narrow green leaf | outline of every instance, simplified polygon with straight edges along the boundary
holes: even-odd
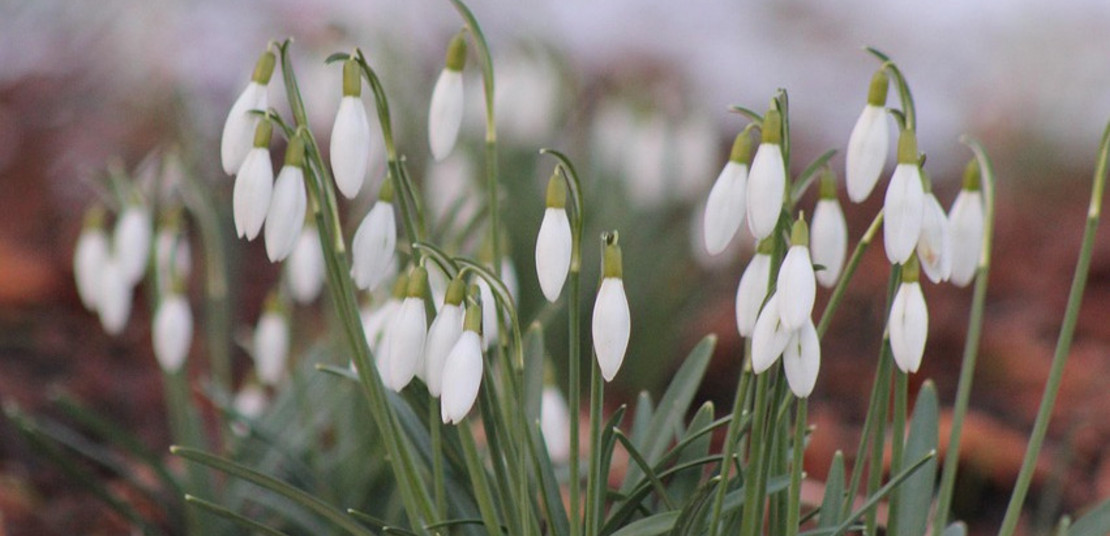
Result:
[[[347,512],[350,516],[362,522],[370,525],[377,530],[387,533],[392,533],[401,534],[407,536],[417,536],[416,534],[403,528],[397,527],[385,521],[363,512],[353,509],[348,509]]]
[[[828,534],[839,536],[852,528],[858,518],[867,513],[894,489],[909,477],[914,474],[931,460],[935,459],[936,451],[929,453],[912,465],[905,467],[902,471],[874,493],[858,508],[853,512],[837,527],[831,533],[826,530],[810,531],[802,534],[804,536],[811,536]]]
[[[328,56],[325,60],[325,64],[330,64],[339,61],[345,61],[351,56],[347,53],[341,52],[337,52]]]
[[[791,198],[794,203],[798,202],[812,184],[818,177],[817,171],[829,161],[837,152],[835,149],[830,149],[817,158],[796,178],[791,191]]]
[[[673,441],[685,419],[685,415],[702,381],[717,340],[716,335],[708,335],[690,352],[661,399],[654,414],[640,450],[649,463],[654,464],[663,454],[669,444]],[[620,490],[627,493],[643,474],[638,467],[630,466]]]
[[[563,504],[558,482],[554,472],[554,464],[552,463],[542,438],[542,433],[538,419],[532,427],[528,436],[534,469],[540,480],[540,496],[547,514],[553,533],[557,536],[564,536],[570,532],[568,515]]]
[[[1068,536],[1102,536],[1110,533],[1110,498],[1090,510],[1073,522],[1067,532]]]
[[[709,500],[716,489],[721,477],[716,476],[697,489],[693,496],[682,509],[674,527],[670,533],[674,536],[691,536],[702,533],[706,521],[703,512],[709,504]]]
[[[968,532],[967,524],[961,521],[957,521],[947,526],[943,532],[943,536],[967,536]],[[1091,536],[1099,536],[1106,534],[1106,530],[1101,532],[1091,533]]]
[[[270,536],[289,536],[285,533],[246,517],[232,510],[217,504],[186,494],[185,497],[186,502],[208,512],[240,524],[251,531],[251,533],[258,532]]]
[[[681,512],[677,510],[672,510],[644,518],[631,523],[611,534],[614,536],[657,536],[669,532],[674,526]]]
[[[845,498],[845,472],[843,454],[839,449],[834,455],[826,480],[825,489],[825,495],[820,510],[818,528],[834,528],[842,521],[839,517]]]
[[[638,395],[634,412],[630,437],[637,448],[642,448],[646,439],[654,412],[652,397],[648,391],[641,391]]]
[[[936,477],[937,463],[935,458],[930,458],[918,472],[909,478],[894,492],[900,495],[899,499],[900,505],[897,511],[897,524],[899,536],[922,536],[927,529],[928,521]],[[902,459],[902,466],[937,450],[939,409],[935,386],[932,381],[927,380],[920,389],[915,404],[908,437]]]
[[[612,429],[613,433],[616,438],[625,448],[632,460],[642,469],[668,510],[672,510],[677,508],[671,500],[667,493],[666,489],[655,473],[643,457],[627,437],[618,429]]]
[[[352,534],[362,536],[375,536],[335,507],[326,503],[302,490],[237,463],[193,448],[178,446],[172,446],[169,451],[173,454],[194,462],[199,463],[250,482],[287,498],[327,519],[337,526]]]
[[[525,366],[524,371],[524,383],[523,390],[525,414],[529,423],[540,419],[544,372],[545,352],[545,340],[542,325],[537,322],[533,322],[526,331],[523,341]]]
[[[676,463],[680,464],[708,455],[712,437],[708,434],[698,434],[712,424],[714,415],[714,403],[706,401],[692,420],[680,444],[687,445],[679,453]],[[703,474],[700,469],[695,468],[675,474],[668,486],[668,491],[672,497],[680,499],[692,494],[697,488]]]

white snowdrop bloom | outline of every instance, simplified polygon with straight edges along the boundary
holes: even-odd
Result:
[[[466,309],[465,328],[447,356],[444,364],[441,400],[441,415],[444,423],[458,424],[466,417],[475,402],[481,382],[484,364],[482,357],[481,337],[478,332],[480,328],[481,311],[477,306],[471,305]]]
[[[751,339],[752,348],[751,360],[753,371],[757,374],[761,373],[770,368],[784,351],[793,333],[782,324],[780,310],[780,300],[777,293],[770,297],[764,306],[755,325]]]
[[[735,313],[739,334],[744,337],[751,337],[762,305],[767,295],[771,268],[771,256],[772,242],[768,240],[760,243],[755,254],[749,262],[740,280],[737,291],[735,307]]]
[[[435,263],[431,263],[427,266],[428,274],[429,292],[437,315],[445,303],[446,293],[450,282],[447,276],[441,268]]]
[[[267,120],[259,121],[254,141],[254,146],[247,155],[236,177],[233,192],[233,204],[234,220],[238,236],[253,240],[262,229],[270,204],[273,186],[273,170],[268,147],[272,132],[272,124]]]
[[[276,59],[272,52],[268,51],[261,56],[256,65],[251,81],[234,103],[225,122],[221,143],[221,160],[224,171],[231,176],[239,170],[252,146],[251,141],[260,117],[254,114],[250,110],[266,110],[268,106],[268,85],[272,75]]]
[[[810,257],[808,245],[808,229],[803,218],[799,217],[794,223],[792,233],[792,243],[781,265],[777,280],[777,290],[781,320],[788,331],[794,331],[802,327],[804,323],[810,320],[815,299],[816,286],[815,275]]]
[[[290,342],[290,335],[288,321],[285,314],[276,298],[272,296],[269,300],[262,315],[259,320],[254,332],[253,341],[253,356],[255,363],[256,373],[260,381],[267,385],[275,385],[281,380],[285,373],[287,365]]]
[[[811,319],[797,330],[793,332],[783,354],[783,365],[788,384],[792,392],[799,398],[804,398],[809,396],[815,385],[820,366],[820,346],[818,334]]]
[[[463,116],[464,96],[462,70],[465,64],[467,47],[464,33],[459,33],[452,40],[448,48],[445,67],[441,72],[434,88],[429,110],[428,134],[431,151],[435,160],[440,161],[450,154],[456,142]]]
[[[389,373],[382,378],[387,387],[398,392],[408,385],[414,376],[424,374],[424,351],[428,328],[424,303],[424,297],[427,293],[427,275],[424,267],[414,267],[409,276],[406,296],[390,322],[387,333],[386,368]]]
[[[389,273],[394,256],[396,246],[397,232],[393,206],[393,192],[392,181],[386,180],[382,187],[379,199],[361,223],[352,241],[352,253],[353,259],[352,276],[358,288],[373,290],[386,278]]]
[[[389,324],[394,314],[400,306],[403,297],[391,297],[378,307],[363,307],[360,311],[360,318],[368,345],[376,358],[380,359],[385,347],[382,343]]]
[[[113,235],[114,247],[114,255],[128,282],[133,285],[137,283],[143,278],[149,259],[153,232],[152,227],[151,215],[148,209],[138,202],[132,202],[125,207],[117,220]]]
[[[101,291],[101,273],[110,255],[110,242],[103,228],[104,210],[98,206],[91,209],[87,212],[84,225],[76,245],[73,260],[74,264],[73,268],[76,286],[83,305],[90,311],[96,311],[98,307],[98,298]]]
[[[750,138],[746,130],[735,137],[730,157],[711,188],[705,208],[704,219],[704,237],[706,250],[712,255],[716,255],[724,251],[737,232],[745,216],[748,175],[748,162],[750,150]]]
[[[159,228],[154,240],[155,262],[155,268],[163,285],[163,290],[167,289],[167,284],[174,278],[187,279],[191,272],[192,264],[192,255],[189,243],[181,228],[180,213],[170,216]]]
[[[174,373],[181,369],[189,352],[193,334],[193,319],[187,299],[179,293],[172,291],[163,297],[155,313],[152,324],[153,347],[155,356],[163,370],[169,373]]]
[[[568,407],[567,402],[557,387],[553,386],[544,386],[541,397],[541,407],[540,424],[545,443],[550,459],[555,463],[564,463],[569,459],[570,451],[570,427],[577,423],[572,422]]]
[[[899,140],[898,163],[887,189],[884,204],[884,247],[889,261],[894,264],[904,264],[912,255],[920,237],[924,210],[924,193],[921,174],[918,164],[916,137],[912,130],[904,130]]]
[[[248,382],[239,390],[234,399],[232,404],[235,411],[244,417],[251,419],[259,417],[263,412],[268,404],[267,396],[263,387],[257,383],[253,382]]]
[[[905,373],[917,372],[921,362],[928,333],[928,312],[920,284],[917,279],[917,268],[915,262],[911,262],[914,266],[907,265],[903,271],[903,280],[892,302],[888,326],[891,349],[896,365]]]
[[[308,219],[293,249],[288,258],[286,265],[288,276],[287,280],[290,294],[297,303],[307,304],[316,300],[322,290],[326,275],[326,265],[314,219]]]
[[[964,183],[949,212],[949,219],[952,255],[950,280],[956,285],[962,287],[966,286],[974,279],[981,255],[985,221],[983,197],[981,191],[979,168],[976,160],[971,160],[965,172]]]
[[[602,267],[603,277],[595,302],[592,320],[592,335],[594,348],[603,377],[607,381],[612,381],[619,370],[624,359],[630,335],[630,311],[622,277],[622,256],[616,232],[603,234],[605,242]]]
[[[303,228],[307,205],[303,168],[304,162],[304,142],[301,136],[297,134],[290,142],[286,152],[285,163],[276,179],[265,223],[265,243],[267,255],[272,262],[279,262],[288,257],[295,247]]]
[[[815,273],[818,283],[825,287],[834,287],[839,277],[846,257],[848,244],[847,224],[840,204],[836,196],[835,180],[829,172],[822,178],[820,198],[816,205],[813,216],[810,240],[810,252],[813,263],[825,267]]]
[[[103,328],[110,335],[119,335],[125,327],[131,311],[133,285],[129,280],[119,260],[109,255],[101,267],[99,275],[99,284],[100,288],[97,294],[97,308]]]
[[[487,282],[483,279],[479,278],[477,284],[481,300],[482,322],[483,326],[482,333],[482,349],[486,350],[492,345],[496,345],[499,338],[499,324],[497,312],[497,304],[492,290]]]
[[[444,364],[448,355],[461,335],[463,330],[464,313],[462,303],[465,296],[465,283],[460,279],[454,279],[450,284],[443,304],[429,328],[425,344],[423,361],[425,367],[424,378],[430,394],[435,397],[440,397],[442,388]]]
[[[572,253],[572,232],[566,209],[566,186],[561,177],[554,173],[549,180],[547,191],[546,210],[537,236],[535,258],[537,274],[541,289],[548,302],[554,302],[558,299],[569,270]]]
[[[500,277],[514,304],[519,294],[519,283],[517,273],[511,258],[506,252],[502,258],[500,267],[501,271]],[[506,235],[504,232],[502,235],[503,242],[507,244]],[[506,250],[506,246],[503,246],[502,250],[503,254]]]
[[[369,166],[371,146],[371,132],[365,107],[361,99],[361,79],[357,62],[352,58],[343,63],[343,97],[340,103],[330,138],[330,158],[336,184],[341,193],[350,200],[356,197],[363,184]]]
[[[933,193],[928,191],[924,198],[922,228],[916,249],[921,268],[932,282],[938,283],[949,280],[951,269],[951,259],[952,255],[949,223],[946,213]]]
[[[786,182],[785,169],[781,144],[781,115],[776,109],[769,109],[764,117],[761,142],[753,159],[748,177],[747,192],[747,219],[750,230],[757,241],[770,236],[774,230],[782,209]]]
[[[886,161],[889,148],[889,122],[886,116],[885,106],[889,84],[884,69],[879,69],[871,80],[867,103],[854,126],[849,139],[846,157],[846,179],[848,194],[851,202],[860,203],[868,197],[879,179]]]

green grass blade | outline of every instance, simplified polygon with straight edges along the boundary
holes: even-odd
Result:
[[[672,510],[677,508],[668,495],[665,487],[647,462],[623,432],[618,429],[612,429],[613,433],[616,439],[624,446],[632,460],[639,466],[653,486],[668,510]]]
[[[657,514],[638,520],[627,525],[621,529],[613,533],[612,536],[657,536],[671,531],[679,517],[680,512],[676,510],[666,512]]]
[[[930,458],[921,469],[907,479],[895,492],[899,497],[900,505],[896,513],[899,536],[922,536],[927,529],[934,488],[937,466],[936,458]],[[938,422],[939,410],[936,390],[933,382],[927,380],[920,389],[915,405],[902,461],[902,466],[936,451],[939,434]]]
[[[252,534],[257,532],[269,536],[289,536],[285,533],[251,519],[245,516],[227,508],[191,495],[186,494],[185,497],[186,502],[210,513],[237,523],[250,530]]]
[[[637,448],[642,448],[646,439],[654,412],[652,397],[648,391],[641,391],[637,398],[632,424],[630,437]]]
[[[820,510],[820,516],[817,528],[834,528],[841,523],[840,515],[845,497],[845,471],[843,453],[837,450],[831,463],[825,486],[825,495]]]
[[[677,457],[676,463],[684,463],[688,461],[706,456],[709,452],[712,437],[707,434],[699,434],[713,424],[713,420],[715,409],[712,402],[707,402],[697,411],[679,445],[684,445]],[[668,492],[671,496],[681,500],[695,492],[702,477],[702,472],[698,469],[692,469],[675,474],[668,486]],[[676,445],[676,449],[680,447]]]

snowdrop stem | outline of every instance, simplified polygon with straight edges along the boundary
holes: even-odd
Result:
[[[909,129],[915,129],[915,107],[913,97],[909,87],[901,71],[893,61],[884,53],[872,47],[866,47],[866,51],[882,61],[882,66],[892,74],[898,89],[905,119],[905,126]]]
[[[816,329],[820,339],[826,332],[833,317],[843,298],[848,284],[854,275],[859,265],[863,255],[870,245],[881,226],[883,221],[883,212],[880,210],[864,233],[852,254],[844,270],[841,274],[822,314]]]
[[[720,522],[724,501],[727,490],[727,484],[732,465],[731,461],[736,451],[739,433],[742,428],[742,419],[747,407],[746,401],[750,385],[750,381],[753,374],[750,366],[751,346],[750,337],[744,341],[744,351],[738,385],[733,403],[733,411],[728,425],[722,450],[722,459],[719,469],[719,482],[716,490],[710,518],[710,535],[715,536],[719,535]]]
[[[805,436],[807,425],[807,413],[808,397],[795,400],[796,407],[795,426],[793,442],[793,456],[791,466],[789,500],[786,525],[787,531],[786,536],[796,536],[798,532],[800,513],[800,502],[805,443]]]
[[[879,489],[883,474],[883,456],[885,448],[886,424],[890,393],[892,363],[893,359],[888,339],[884,336],[882,344],[879,367],[876,373],[876,386],[878,391],[874,406],[869,407],[869,418],[873,419],[873,426],[868,467],[867,496],[872,495]],[[877,516],[876,510],[872,509],[867,514],[865,522],[866,534],[876,534]],[[862,465],[857,458],[857,467]]]
[[[591,364],[590,425],[590,451],[585,510],[585,526],[583,534],[590,536],[598,534],[601,528],[602,518],[602,511],[604,503],[605,475],[601,475],[601,458],[600,453],[602,449],[601,440],[602,414],[604,391],[604,384],[597,359],[594,355],[590,360]]]
[[[1100,218],[1100,211],[1105,185],[1108,163],[1110,159],[1110,124],[1108,124],[1101,140],[1084,235],[1064,317],[1045,389],[1024,459],[1003,522],[999,536],[1010,536],[1016,528],[1051,416],[1062,379],[1063,372],[1070,350],[1090,267],[1096,232]]]
[[[760,474],[764,465],[764,447],[770,444],[770,437],[765,437],[768,403],[768,384],[770,373],[757,374],[752,426],[749,438],[750,453],[745,473],[744,504],[743,510],[744,514],[741,526],[741,536],[754,536],[761,533],[760,528],[763,517],[764,494],[760,489]]]
[[[894,475],[900,471],[905,439],[905,430],[907,415],[908,393],[908,374],[895,367],[893,371],[894,377],[894,393],[892,426],[891,431],[891,458],[889,474]],[[890,498],[887,519],[887,528],[888,534],[899,534],[897,527],[898,512],[903,488],[899,487],[894,490]]]
[[[488,534],[498,534],[502,532],[493,503],[492,494],[485,468],[478,453],[473,433],[469,426],[457,426],[464,454],[466,467],[474,489],[474,493],[478,504],[480,514]]]
[[[432,447],[432,468],[433,490],[436,511],[439,519],[447,519],[447,510],[444,469],[443,464],[444,449],[443,449],[441,408],[438,400],[431,398],[428,403],[429,409],[428,422],[429,426],[430,440]]]
[[[186,369],[184,368],[172,373],[163,372],[164,393],[168,414],[171,433],[174,444],[204,448],[208,446],[204,435],[202,422],[196,406],[191,399]],[[209,472],[200,464],[187,464],[187,488],[191,493],[209,495],[213,492]],[[189,514],[186,519],[188,524],[187,534],[201,534],[199,521],[195,515]]]
[[[994,175],[992,163],[978,141],[965,137],[961,140],[970,146],[978,162],[984,199],[984,227],[982,251],[977,269],[966,338],[958,383],[947,453],[959,453],[963,421],[967,413],[976,364],[983,320],[993,238],[994,208]],[[948,512],[951,502],[959,460],[957,455],[947,455],[945,459],[938,491],[936,515],[933,536],[941,536],[943,529],[948,523]]]

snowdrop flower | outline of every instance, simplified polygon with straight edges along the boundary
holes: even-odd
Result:
[[[549,302],[555,302],[558,298],[569,271],[572,253],[572,232],[566,209],[566,186],[562,178],[557,173],[552,175],[548,183],[546,201],[546,208],[536,241],[535,259],[538,278],[542,292]]]
[[[949,223],[946,213],[933,193],[929,190],[924,197],[922,228],[916,249],[921,268],[932,282],[939,283],[948,280],[950,276],[952,255]]]
[[[165,213],[161,220],[154,242],[155,260],[155,267],[161,287],[160,291],[169,290],[169,285],[175,278],[187,279],[191,270],[191,252],[188,240],[182,233],[182,216],[180,208],[175,208]]]
[[[756,239],[760,240],[771,235],[779,218],[783,204],[786,181],[785,170],[781,144],[782,140],[782,119],[779,111],[773,108],[767,111],[764,117],[762,129],[762,139],[752,162],[747,184],[747,219],[749,227]]]
[[[441,72],[433,91],[430,105],[428,129],[429,141],[432,154],[436,161],[441,161],[451,152],[456,142],[463,115],[464,99],[462,70],[465,64],[467,48],[464,33],[460,32],[452,40],[448,48],[445,67]]]
[[[113,256],[109,256],[101,266],[99,277],[99,290],[97,294],[97,308],[103,328],[110,335],[117,335],[121,333],[127,322],[132,306],[132,299],[133,285],[129,280],[119,260]]]
[[[783,368],[790,390],[799,398],[808,397],[814,387],[820,366],[820,346],[818,334],[812,320],[808,320],[804,325],[793,333],[783,353]]]
[[[288,275],[287,279],[290,293],[296,302],[302,304],[307,304],[316,300],[322,289],[325,279],[326,265],[314,218],[308,217],[286,264]]]
[[[129,284],[134,285],[142,279],[148,263],[152,238],[152,225],[150,211],[135,198],[124,208],[116,224],[113,235],[114,249],[114,254],[121,270]]]
[[[156,358],[164,371],[171,374],[180,370],[186,359],[193,336],[193,320],[188,301],[179,290],[173,289],[163,296],[153,318],[152,327],[153,347]]]
[[[898,147],[898,163],[887,189],[884,204],[884,245],[887,257],[891,263],[904,264],[912,256],[921,232],[924,202],[924,195],[921,172],[918,163],[916,136],[913,130],[902,130]]]
[[[408,278],[406,274],[400,274],[394,283],[390,297],[379,307],[375,308],[365,305],[360,311],[360,318],[367,342],[379,365],[380,371],[387,346],[384,342],[389,325],[394,315],[400,307],[401,303],[404,299],[407,290]]]
[[[784,326],[781,320],[779,295],[776,293],[769,298],[760,313],[755,325],[751,339],[752,349],[751,360],[753,371],[757,374],[764,372],[771,367],[785,350],[792,337],[793,333]]]
[[[542,391],[541,402],[540,427],[550,459],[555,463],[563,463],[569,459],[570,451],[570,427],[577,423],[572,423],[567,402],[557,387],[546,384]]]
[[[300,135],[296,135],[290,140],[285,157],[285,162],[275,182],[265,222],[265,243],[267,254],[272,263],[282,261],[292,252],[301,234],[307,207],[303,168],[304,162],[304,138]]]
[[[441,400],[441,415],[444,423],[458,424],[465,418],[474,404],[481,382],[484,364],[483,364],[480,332],[482,313],[479,306],[471,304],[467,308],[464,323],[465,327],[461,335],[447,356],[444,366]]]
[[[956,286],[965,287],[974,279],[981,253],[985,221],[980,174],[977,160],[972,159],[966,168],[962,187],[949,212],[949,220],[952,252],[951,271],[951,280]]]
[[[902,271],[902,282],[892,302],[888,326],[889,340],[895,363],[905,373],[917,372],[921,362],[928,333],[928,312],[919,281],[919,269],[916,258],[911,257],[910,261],[905,264]]]
[[[439,397],[442,390],[444,366],[448,355],[463,332],[464,313],[462,303],[465,296],[465,284],[461,279],[455,278],[450,284],[444,302],[428,331],[427,339],[425,343],[423,360],[425,367],[424,377],[430,394],[434,397]]]
[[[272,294],[268,299],[254,332],[253,341],[253,356],[256,368],[256,373],[260,381],[267,385],[276,385],[281,379],[285,372],[288,359],[290,340],[290,334],[286,313],[276,294]]]
[[[811,230],[810,251],[813,263],[825,267],[815,273],[818,283],[825,287],[831,287],[836,284],[843,266],[847,252],[848,241],[846,220],[840,204],[837,198],[835,178],[830,170],[826,169],[820,183],[820,196],[814,211]]]
[[[810,319],[815,299],[816,284],[815,275],[809,253],[809,237],[808,228],[803,217],[799,216],[793,225],[791,236],[791,245],[782,263],[777,279],[777,293],[779,297],[780,317],[785,328],[789,331],[795,331]]]
[[[341,193],[350,200],[356,197],[364,181],[369,165],[371,138],[371,133],[366,111],[361,98],[361,78],[357,61],[352,58],[344,62],[343,71],[343,94],[332,130],[330,141],[330,158],[336,184]]]
[[[889,84],[884,69],[879,69],[871,79],[867,102],[850,135],[846,156],[846,178],[848,194],[851,202],[860,203],[868,197],[876,184],[886,161],[889,147],[889,129],[885,106]]]
[[[261,120],[255,132],[254,145],[247,155],[237,174],[233,191],[233,204],[234,220],[238,236],[253,240],[261,230],[269,208],[273,186],[273,171],[270,157],[269,144],[272,133],[272,126],[269,120]]]
[[[713,256],[723,252],[735,235],[745,217],[746,199],[748,183],[748,164],[750,153],[750,138],[746,129],[736,136],[729,159],[720,173],[710,191],[704,213],[704,237],[706,250]]]
[[[73,268],[77,290],[83,304],[87,310],[95,312],[98,308],[98,298],[101,291],[101,273],[110,255],[110,247],[108,238],[104,230],[104,209],[98,205],[90,209],[86,213],[83,227],[75,248]]]
[[[393,260],[397,237],[396,225],[392,201],[394,194],[392,180],[387,179],[380,190],[379,199],[361,223],[352,241],[352,253],[353,257],[352,276],[358,288],[373,290],[383,281],[388,274]]]
[[[739,334],[743,337],[751,337],[764,300],[767,296],[771,267],[771,255],[773,248],[773,240],[765,239],[758,244],[756,253],[749,262],[740,280],[737,291],[735,313]]]
[[[477,284],[477,290],[480,297],[482,314],[483,318],[482,323],[484,327],[482,331],[482,346],[483,350],[487,350],[490,346],[498,343],[499,331],[499,321],[497,313],[497,304],[492,290],[487,282],[483,279],[479,278]]]
[[[410,272],[406,296],[390,322],[386,342],[387,347],[385,368],[388,372],[383,379],[386,386],[398,393],[406,387],[417,373],[423,375],[423,360],[427,331],[427,325],[424,298],[427,293],[427,274],[425,268],[417,266]]]
[[[275,55],[267,50],[257,62],[250,82],[234,103],[225,122],[221,144],[221,158],[224,171],[230,175],[236,173],[242,165],[251,149],[251,137],[261,119],[255,114],[251,114],[251,110],[266,110],[268,106],[267,88],[273,72],[276,60]]]
[[[602,269],[603,278],[596,298],[592,320],[592,334],[594,348],[603,377],[607,381],[612,381],[619,370],[624,359],[630,335],[630,312],[622,277],[622,255],[616,231],[603,234],[604,247]]]

